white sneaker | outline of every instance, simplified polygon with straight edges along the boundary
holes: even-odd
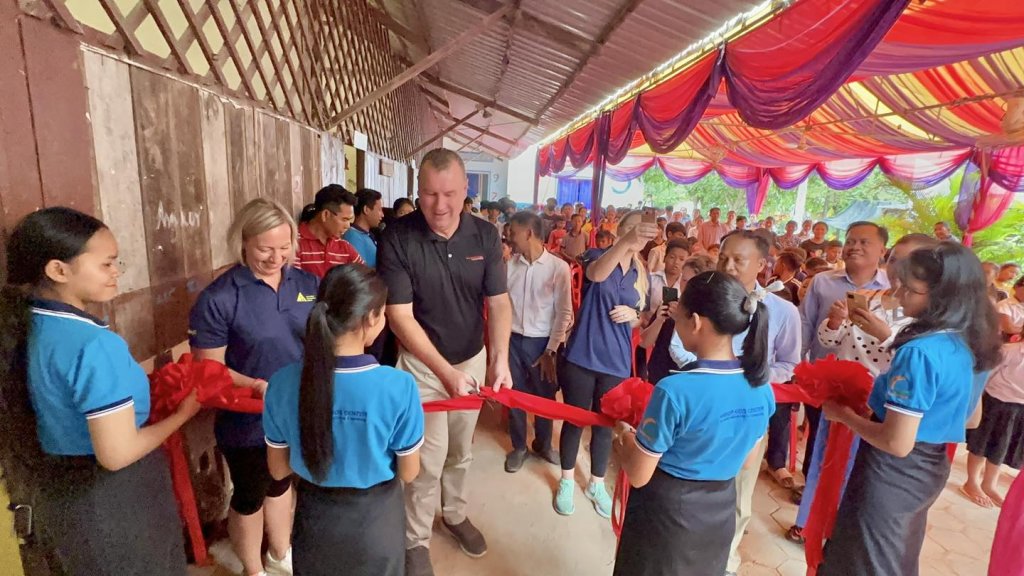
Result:
[[[265,572],[267,576],[293,576],[292,551],[290,547],[282,559],[275,559],[268,550],[265,559]]]

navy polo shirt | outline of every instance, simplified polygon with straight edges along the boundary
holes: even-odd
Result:
[[[86,421],[134,407],[136,427],[141,427],[149,417],[150,405],[149,381],[144,371],[132,357],[126,342],[102,321],[71,305],[49,300],[33,300],[31,307],[32,318],[27,350],[27,376],[30,399],[37,418],[37,429],[42,448],[47,453],[57,455],[94,455],[94,450]]]
[[[986,377],[974,373],[972,352],[958,332],[942,331],[919,336],[902,345],[896,352],[889,371],[877,377],[868,404],[883,422],[887,413],[893,411],[920,418],[916,441],[930,443],[957,443],[965,441],[965,425],[977,405]]]
[[[636,287],[638,271],[632,264],[626,274],[618,264],[606,279],[600,282],[591,282],[586,288],[577,318],[577,326],[567,344],[566,359],[581,367],[597,372],[626,378],[630,376],[632,369],[632,328],[629,323],[614,323],[608,315],[615,306],[622,305],[638,308],[640,295]]]
[[[657,384],[636,435],[637,445],[648,455],[660,458],[658,467],[670,475],[687,480],[720,481],[736,477],[751,449],[767,430],[769,418],[775,412],[775,400],[770,384],[752,387],[745,377],[738,360],[724,361],[699,360],[688,365],[683,371],[664,378]]]
[[[300,429],[299,398],[302,369],[301,363],[289,365],[276,373],[270,380],[264,406],[264,421],[267,445],[276,448],[289,448],[289,463],[293,471],[303,479],[326,487],[367,488],[394,478],[397,471],[397,456],[415,453],[424,441],[424,417],[417,385],[411,374],[394,368],[378,365],[372,355],[336,357],[333,396],[333,425],[334,447],[333,460],[324,479],[316,483],[303,460]]]
[[[388,286],[388,305],[412,304],[414,316],[440,354],[452,365],[470,360],[482,350],[484,329],[483,312],[486,297],[498,296],[507,292],[506,270],[497,229],[490,222],[462,212],[456,232],[448,239],[438,235],[430,229],[421,210],[394,221],[385,231],[378,250],[378,272]]]
[[[301,359],[306,323],[316,298],[319,280],[311,273],[289,266],[283,267],[281,283],[277,291],[255,276],[247,266],[236,265],[218,278],[201,293],[190,314],[190,345],[198,350],[226,347],[225,363],[229,368],[246,376],[267,380],[279,369]],[[217,416],[215,431],[218,443],[228,447],[254,447],[263,445],[264,436],[260,415],[220,411]]]
[[[353,246],[363,259],[366,265],[372,268],[376,268],[377,254],[377,244],[376,240],[371,232],[362,230],[353,223],[343,237],[343,238]]]

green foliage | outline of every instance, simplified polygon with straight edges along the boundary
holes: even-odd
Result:
[[[954,213],[962,172],[958,172],[950,180],[950,190],[948,194],[926,196],[916,191],[905,190],[894,184],[882,173],[876,170],[862,184],[849,191],[833,191],[815,174],[808,179],[808,190],[805,206],[805,218],[816,220],[831,218],[843,212],[858,200],[910,204],[906,210],[889,210],[878,222],[890,229],[890,237],[895,238],[913,232],[932,234],[934,223],[938,221],[949,222],[957,234]],[[678,204],[682,201],[690,201],[705,212],[716,205],[724,211],[734,210],[739,214],[747,214],[745,191],[730,187],[713,174],[688,187],[671,182],[660,169],[652,169],[641,175],[647,203],[660,207]],[[1024,263],[1024,204],[1018,199],[998,223],[974,236],[974,247],[980,258],[1000,263],[1012,261]],[[773,215],[780,224],[793,217],[797,199],[797,190],[781,190],[773,184],[762,210],[762,216]]]

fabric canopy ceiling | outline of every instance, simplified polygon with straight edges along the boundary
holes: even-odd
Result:
[[[888,0],[848,0],[841,2],[798,1],[773,19],[585,125],[539,149],[538,166],[541,175],[564,173],[568,165],[577,170],[600,159],[611,178],[635,177],[655,164],[676,182],[692,182],[715,170],[732,185],[767,189],[769,178],[785,189],[797,185],[815,171],[837,190],[855,186],[877,166],[895,179],[921,187],[940,181],[969,160],[981,161],[977,149],[991,150],[1015,143],[1001,127],[1006,100],[1024,95],[1024,34],[1011,22],[1024,22],[1024,3],[1017,0],[929,0],[925,3]],[[995,178],[1009,184],[1012,176],[1005,172]]]

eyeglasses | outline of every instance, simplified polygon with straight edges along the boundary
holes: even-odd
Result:
[[[920,296],[924,296],[929,295],[927,291],[922,292],[915,290],[911,288],[905,284],[901,284],[895,291],[894,295],[898,295],[908,291],[911,294]]]

